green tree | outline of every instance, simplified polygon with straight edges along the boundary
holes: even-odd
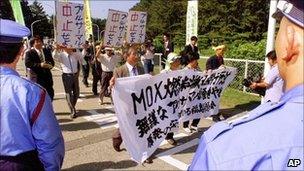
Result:
[[[34,35],[38,35],[42,37],[46,37],[45,36],[49,37],[53,37],[53,31],[51,30],[55,29],[53,27],[52,20],[49,20],[47,15],[46,15],[44,10],[42,4],[35,0],[31,6],[30,4],[30,9],[32,13],[32,16],[33,22],[38,20],[42,20],[33,25]]]
[[[98,31],[101,32],[104,30],[105,30],[106,23],[106,19],[92,18],[91,17],[92,24],[96,24],[98,25],[100,30]],[[100,40],[103,40],[103,35],[100,35],[100,33],[97,33],[97,29],[96,26],[93,26],[93,30],[94,38],[96,41],[98,36],[96,35],[99,34],[100,38]]]
[[[0,18],[5,19],[13,20],[15,21],[13,13],[9,0],[1,0],[0,3]]]
[[[21,6],[24,18],[25,24],[29,29],[30,27],[30,26],[33,21],[32,13],[27,0],[21,0]]]
[[[236,35],[241,34],[247,39],[254,41],[262,39],[263,33],[267,30],[268,16],[269,3],[265,2],[265,0],[217,0],[199,0],[198,12],[198,34],[207,36],[215,42],[226,41],[233,41],[240,38],[240,36],[235,37]],[[187,1],[181,0],[142,0],[131,9],[133,10],[145,11],[148,13],[147,26],[147,35],[153,37],[161,34],[164,32],[170,32],[173,36],[178,35],[185,35],[186,23]]]

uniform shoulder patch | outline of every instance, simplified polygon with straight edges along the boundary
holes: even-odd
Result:
[[[270,103],[261,105],[252,111],[238,118],[232,120],[224,121],[217,123],[208,129],[204,134],[206,138],[207,143],[208,143],[214,140],[223,133],[233,129],[233,127],[234,127],[240,124],[244,124],[258,118],[283,105],[284,104],[286,104],[284,102],[280,102],[278,103]]]

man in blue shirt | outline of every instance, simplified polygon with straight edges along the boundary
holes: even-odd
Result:
[[[297,0],[292,0],[286,1],[278,0],[278,6],[279,12],[284,15],[280,24],[280,28],[276,39],[275,48],[277,53],[278,63],[280,74],[285,83],[285,93],[277,103],[270,102],[263,104],[242,118],[229,122],[220,122],[211,127],[201,138],[200,143],[193,160],[188,170],[303,170],[303,107],[303,84],[304,80],[303,67],[304,63],[303,56],[303,30],[304,26],[303,11],[303,1]]]
[[[16,71],[16,66],[19,59],[23,54],[23,47],[22,38],[28,36],[30,33],[29,29],[13,21],[0,19],[0,95],[0,105],[1,121],[0,128],[1,132],[0,145],[0,170],[50,170],[48,171],[60,170],[64,156],[64,141],[52,107],[51,99],[44,89],[37,84],[22,78]]]

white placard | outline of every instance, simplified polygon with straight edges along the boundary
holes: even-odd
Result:
[[[174,71],[153,76],[130,77],[117,79],[115,85],[113,93],[114,107],[117,114],[120,131],[127,149],[133,159],[138,162],[142,162],[150,156],[157,149],[168,133],[177,130],[180,122],[191,119],[196,118],[206,117],[217,113],[219,109],[219,101],[222,92],[234,78],[236,73],[236,69],[228,67],[224,69],[215,70],[210,74],[189,70],[184,70]]]
[[[134,11],[130,11],[129,10],[127,26],[128,24],[127,31],[127,42],[130,43],[144,43],[145,41],[146,28],[147,14],[146,12]]]
[[[68,2],[58,2],[57,5],[57,12],[56,19],[57,17],[56,34],[57,32],[56,41],[57,43],[76,48],[81,48],[82,44],[84,44],[85,40],[85,27],[83,13],[84,8],[83,4],[72,3]]]
[[[120,47],[122,46],[126,31],[126,26],[128,13],[120,11],[109,9],[105,32],[104,37],[104,45],[107,46],[116,47]]]

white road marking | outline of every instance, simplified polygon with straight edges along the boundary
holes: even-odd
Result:
[[[80,98],[86,97],[84,94],[80,94],[79,97],[81,97],[76,100],[78,101],[76,102],[83,102],[82,98],[81,100]],[[55,93],[55,96],[65,96],[65,92],[61,92],[59,93]]]
[[[65,95],[65,92],[61,92],[59,93],[55,93],[55,96],[58,96]]]
[[[185,170],[185,171],[187,170],[189,165],[186,164],[170,156],[163,156],[158,158],[173,166],[181,170]]]
[[[112,112],[103,113],[99,113],[95,110],[89,110],[91,111],[86,111],[91,114],[90,116],[86,116],[83,118],[89,121],[97,123],[103,129],[113,128],[118,128],[117,119],[116,115],[115,115],[114,111]],[[107,109],[111,109],[113,107],[107,107]]]
[[[189,148],[198,144],[199,143],[199,139],[197,138],[186,143],[176,147],[168,150],[157,155],[156,156],[156,157],[173,166],[181,170],[187,170],[188,166],[188,165],[170,156],[174,154],[185,150]]]
[[[175,135],[174,134],[174,139],[177,140],[178,140],[189,135],[185,134],[186,133],[180,133]],[[159,145],[162,146],[168,144],[167,140],[165,140]]]
[[[80,93],[79,96],[81,98],[87,97],[85,95]]]
[[[199,143],[199,139],[197,138],[194,139],[186,143],[181,145],[174,148],[172,148],[168,150],[157,155],[155,156],[157,157],[168,156],[179,152],[184,151],[184,150],[196,145]]]
[[[117,128],[119,127],[117,123],[112,123],[114,124],[109,124],[108,126],[104,126],[100,128],[103,129],[105,129],[114,128],[112,127]]]

